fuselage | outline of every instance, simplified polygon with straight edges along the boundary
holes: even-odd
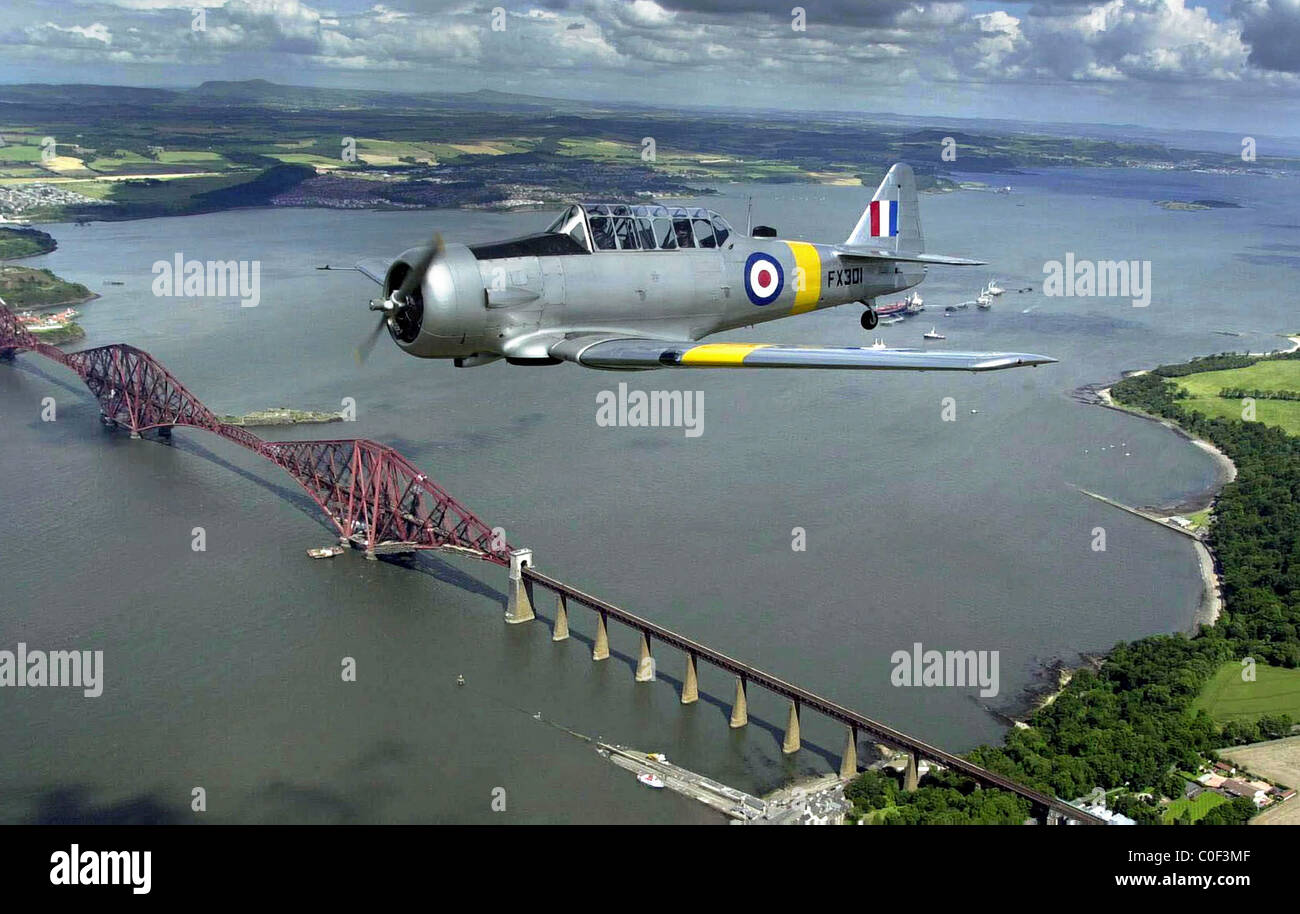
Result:
[[[900,292],[921,283],[925,270],[917,265],[839,257],[834,245],[740,235],[714,212],[686,207],[590,205],[572,207],[546,232],[502,242],[472,246],[450,245],[430,268],[421,288],[423,299],[418,333],[393,334],[400,347],[415,355],[430,358],[506,357],[521,361],[548,361],[547,347],[567,335],[594,333],[695,341],[711,334],[853,302],[870,303],[878,296]],[[401,266],[417,259],[418,250],[404,253],[390,269],[385,291],[401,282]]]

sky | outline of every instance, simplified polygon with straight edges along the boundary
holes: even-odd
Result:
[[[0,13],[0,82],[89,83],[186,88],[207,80],[267,79],[288,84],[447,92],[487,89],[588,100],[675,106],[712,106],[1004,118],[1057,122],[1126,124],[1284,136],[1300,136],[1300,0],[878,0],[565,0],[454,2],[447,0],[108,0],[5,0]]]

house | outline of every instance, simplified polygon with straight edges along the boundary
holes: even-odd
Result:
[[[1220,789],[1227,778],[1217,774],[1207,773],[1198,777],[1197,781],[1206,787],[1212,789]]]
[[[1230,775],[1235,773],[1235,769],[1229,764],[1222,762],[1215,762],[1213,768],[1217,771]]]
[[[1100,804],[1084,805],[1077,801],[1073,804],[1085,811],[1104,820],[1107,825],[1137,825],[1136,820],[1110,810]]]
[[[1239,780],[1228,779],[1223,783],[1222,788],[1224,792],[1233,796],[1249,798],[1259,806],[1265,805],[1268,801],[1263,790],[1258,789],[1255,785]]]

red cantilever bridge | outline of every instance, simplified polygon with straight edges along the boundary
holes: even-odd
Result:
[[[340,541],[365,548],[367,555],[443,550],[472,556],[501,565],[509,565],[511,548],[500,536],[392,448],[368,439],[315,440],[268,442],[243,428],[224,423],[149,353],[124,343],[66,353],[35,338],[9,309],[0,304],[0,357],[11,358],[15,352],[27,349],[76,371],[99,402],[103,421],[128,429],[134,438],[151,429],[167,435],[175,425],[204,429],[266,458],[289,473],[316,502],[339,531]]]
[[[846,726],[846,745],[841,761],[841,777],[852,777],[857,771],[856,743],[862,734],[907,753],[906,790],[917,787],[919,761],[928,758],[969,777],[982,786],[1004,789],[1025,798],[1040,821],[1100,824],[1102,820],[1057,798],[1033,790],[684,637],[535,571],[530,550],[515,550],[396,451],[368,439],[268,442],[242,428],[223,423],[148,353],[123,343],[70,353],[38,341],[0,301],[0,359],[10,359],[18,351],[32,351],[76,371],[98,400],[104,422],[129,429],[134,437],[152,429],[167,435],[175,425],[204,429],[259,454],[287,471],[322,508],[339,532],[341,542],[365,548],[367,555],[443,549],[511,567],[506,621],[525,622],[535,619],[532,601],[535,585],[556,593],[558,601],[553,641],[568,640],[568,602],[595,610],[598,627],[592,661],[609,659],[607,621],[612,619],[641,634],[641,652],[637,680],[650,660],[651,641],[682,650],[687,664],[681,703],[694,704],[700,695],[696,668],[701,660],[736,677],[736,703],[732,710],[731,727],[747,726],[747,687],[758,686],[789,702],[789,717],[782,752],[800,751],[800,709],[811,709]]]

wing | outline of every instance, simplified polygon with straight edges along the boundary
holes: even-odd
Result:
[[[389,266],[389,262],[377,260],[360,261],[356,264],[355,269],[382,286]]]
[[[615,370],[671,368],[804,368],[875,370],[916,370],[985,371],[1052,363],[1057,360],[1046,356],[1024,353],[979,352],[733,343],[703,343],[590,335],[559,341],[549,348],[550,355],[588,367]]]

